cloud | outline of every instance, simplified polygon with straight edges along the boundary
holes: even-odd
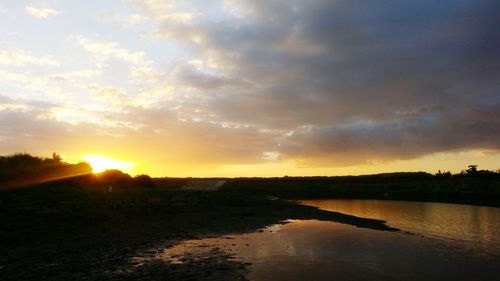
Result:
[[[61,12],[61,11],[49,8],[39,8],[31,6],[25,6],[25,11],[31,16],[40,19],[46,19],[50,17],[56,16],[62,13]]]
[[[364,1],[226,1],[222,9],[227,14],[216,20],[204,15],[185,23],[174,22],[167,17],[156,15],[157,27],[154,33],[157,37],[176,40],[191,47],[205,65],[214,65],[216,75],[204,73],[186,63],[177,79],[211,96],[205,99],[197,118],[244,124],[262,128],[295,133],[278,140],[284,144],[278,153],[290,159],[316,159],[310,162],[347,163],[355,164],[378,159],[407,159],[444,151],[480,148],[498,149],[500,115],[494,109],[500,102],[498,95],[500,68],[496,61],[500,42],[495,24],[499,2],[484,0],[472,3],[451,1],[437,2],[380,1],[368,3]],[[233,81],[248,81],[238,85]],[[484,112],[491,112],[486,120]]]
[[[106,106],[109,106],[107,111],[121,111],[123,107],[130,103],[125,90],[126,89],[110,86],[101,87],[97,86],[90,86],[90,95],[95,99],[106,104]]]
[[[126,28],[134,26],[147,20],[147,17],[143,15],[137,14],[121,14],[117,12],[112,13],[99,14],[97,19],[103,20],[120,22],[121,26]]]
[[[125,90],[121,88],[111,87],[102,87],[104,88],[99,88],[92,91],[91,94],[93,96],[99,98],[111,99],[115,99],[119,98],[123,96],[125,92]]]
[[[191,87],[203,90],[212,90],[224,87],[251,87],[250,83],[241,80],[237,78],[229,77],[219,71],[216,67],[212,67],[199,60],[192,60],[188,62],[181,62],[173,69],[174,75],[173,80],[181,84],[185,87]]]
[[[122,153],[126,150],[129,158],[157,164],[174,163],[180,165],[189,164],[193,167],[207,165],[234,163],[257,163],[262,161],[262,147],[270,147],[270,133],[263,133],[254,128],[224,128],[217,125],[198,122],[179,122],[174,111],[166,109],[147,110],[140,108],[130,108],[126,114],[120,113],[107,113],[103,115],[110,120],[119,120],[124,124],[133,124],[137,126],[109,126],[105,123],[86,121],[72,122],[71,115],[66,115],[62,118],[45,118],[46,114],[59,110],[69,110],[65,108],[60,108],[49,106],[30,111],[20,112],[9,110],[0,110],[0,153],[8,153],[14,151],[23,151],[28,148],[29,152],[60,151],[75,155],[88,152],[105,150],[107,154]],[[88,112],[87,117],[97,116]],[[17,126],[11,126],[14,121]],[[206,149],[208,145],[212,149]]]
[[[75,70],[66,72],[62,72],[56,73],[51,75],[51,79],[52,78],[59,81],[71,81],[76,82],[82,80],[80,79],[85,79],[92,78],[101,74],[101,71],[97,69],[78,69],[80,70]]]
[[[21,66],[28,65],[53,66],[59,66],[60,64],[56,59],[50,56],[35,56],[24,51],[18,50],[0,50],[0,65],[9,66]]]
[[[82,36],[75,36],[76,39],[80,46],[84,48],[87,52],[94,56],[97,60],[102,61],[107,60],[113,58],[123,60],[123,61],[135,64],[148,63],[145,59],[145,53],[141,52],[134,52],[129,50],[125,48],[120,47],[118,43],[109,41],[89,38]]]
[[[356,122],[332,126],[312,127],[304,127],[294,130],[281,146],[283,152],[290,158],[312,165],[347,165],[384,161],[396,159],[410,159],[438,152],[471,150],[479,147],[485,149],[500,150],[499,142],[500,138],[500,103],[491,106],[473,105],[451,112],[440,112],[422,115],[406,116],[398,119],[384,120],[373,122]]]
[[[163,0],[127,0],[129,3],[137,6],[141,8],[141,11],[149,16],[152,15],[163,15],[175,7],[175,1]]]
[[[0,94],[0,111],[4,110],[17,111],[25,111],[29,108],[27,105],[20,103],[14,99],[11,98]]]
[[[22,151],[26,146],[50,152],[54,149],[117,151],[130,152],[132,157],[158,163],[183,163],[205,165],[293,162],[306,166],[342,166],[417,158],[442,152],[471,150],[500,151],[500,95],[500,66],[497,62],[500,42],[496,25],[500,5],[494,0],[463,1],[349,0],[279,0],[267,1],[245,0],[178,1],[156,0],[127,0],[132,6],[118,8],[108,17],[134,27],[114,31],[115,26],[105,23],[97,29],[91,24],[85,25],[85,35],[69,36],[76,44],[65,45],[58,59],[20,50],[0,49],[0,92],[12,100],[0,99],[0,148],[4,151]],[[31,104],[27,101],[47,101],[51,104]]]

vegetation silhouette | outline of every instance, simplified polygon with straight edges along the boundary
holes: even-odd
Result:
[[[102,186],[107,187],[110,192],[113,189],[121,189],[141,187],[147,188],[151,188],[155,186],[153,181],[150,176],[146,175],[140,175],[132,177],[128,174],[116,169],[109,169],[111,170],[106,170],[100,173],[96,174],[94,179],[93,184]]]
[[[479,170],[477,165],[469,165],[466,169],[457,174],[439,171],[435,175],[424,172],[403,172],[356,176],[310,177],[294,177],[290,176],[267,178],[202,178],[202,180],[225,180],[226,182],[221,191],[273,196],[290,199],[311,198],[359,198],[405,200],[448,202],[500,206],[500,171]],[[147,175],[140,175],[133,177],[119,170],[109,170],[96,174],[92,173],[92,169],[88,163],[69,164],[63,161],[59,154],[55,153],[49,158],[37,157],[24,153],[19,153],[7,156],[0,156],[0,189],[48,183],[94,188],[98,188],[108,191],[114,191],[132,188],[147,188],[158,187],[175,190],[180,188],[194,178],[152,178]]]
[[[66,163],[59,154],[53,153],[51,158],[38,157],[25,153],[18,153],[6,156],[0,156],[0,189],[4,189],[34,185],[44,184],[59,185],[66,185],[80,187],[98,187],[107,188],[110,186],[120,189],[135,187],[145,187],[149,188],[154,187],[154,182],[148,175],[141,175],[133,177],[128,174],[116,169],[107,170],[97,174],[93,174],[91,166],[85,162],[74,164]]]
[[[92,169],[88,163],[83,162],[76,164],[70,164],[63,161],[59,154],[53,153],[51,158],[36,157],[25,153],[19,153],[6,156],[0,156],[0,187],[2,189],[50,182],[69,181],[74,184],[78,184],[91,180]]]
[[[474,170],[468,169],[456,174],[438,171],[435,175],[424,172],[402,172],[355,176],[334,176],[294,177],[290,176],[266,178],[210,178],[212,179],[227,180],[226,184],[219,190],[223,191],[256,194],[292,199],[348,198],[401,200],[446,202],[495,206],[500,206],[500,171],[478,170],[476,165]],[[175,189],[180,188],[191,179],[179,178],[159,178],[154,180],[157,187]]]

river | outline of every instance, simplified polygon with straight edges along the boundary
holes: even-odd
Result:
[[[259,232],[198,240],[186,241],[174,247],[165,250],[163,257],[170,262],[182,262],[181,256],[186,253],[201,252],[216,248],[232,254],[235,260],[251,263],[248,279],[257,281],[304,280],[489,280],[498,280],[500,264],[500,208],[434,203],[373,200],[336,200],[307,200],[300,203],[324,209],[364,217],[386,220],[388,225],[399,228],[403,232],[391,232],[360,228],[339,223],[314,220],[291,220],[284,224],[273,225]]]

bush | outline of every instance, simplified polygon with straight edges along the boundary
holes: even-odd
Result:
[[[101,173],[97,174],[97,180],[101,183],[108,185],[118,185],[123,186],[128,185],[131,181],[131,177],[130,175],[119,170],[113,169],[111,170],[107,170]]]
[[[155,186],[154,182],[153,181],[150,176],[146,175],[138,175],[133,178],[134,185],[136,185],[140,187],[151,188]]]

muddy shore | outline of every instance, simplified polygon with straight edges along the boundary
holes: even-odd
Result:
[[[315,219],[333,221],[362,227],[388,231],[398,231],[385,225],[383,221],[355,217],[338,213],[323,211],[313,207],[303,206],[285,200],[270,200],[263,196],[254,196],[223,192],[187,192],[156,189],[124,190],[108,193],[96,190],[46,186],[12,190],[0,192],[0,217],[3,226],[0,232],[0,280],[223,280],[245,280],[248,264],[232,261],[229,254],[216,250],[203,257],[188,257],[183,264],[171,264],[158,259],[149,259],[166,247],[188,240],[257,231],[267,226],[291,219]]]

